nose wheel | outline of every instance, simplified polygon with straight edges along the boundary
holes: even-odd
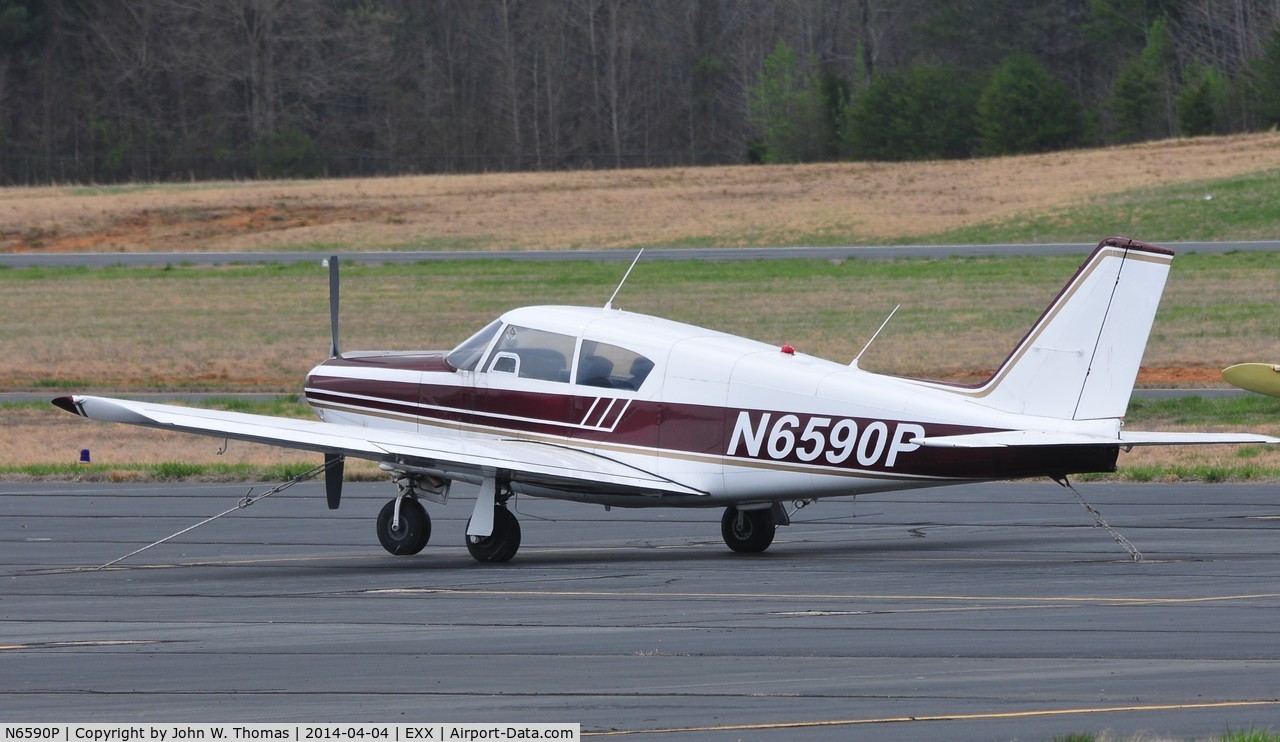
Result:
[[[735,552],[746,553],[763,553],[771,544],[776,532],[776,526],[770,509],[741,510],[733,505],[725,509],[721,525],[722,536],[727,546]]]
[[[387,552],[394,555],[407,556],[419,553],[427,544],[431,533],[431,521],[423,506],[415,499],[408,497],[399,497],[388,502],[381,510],[377,519],[377,533],[380,542]],[[396,513],[397,503],[399,507],[398,519]]]

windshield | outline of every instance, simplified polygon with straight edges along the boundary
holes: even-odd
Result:
[[[485,350],[501,326],[501,320],[495,320],[473,335],[448,354],[447,359],[448,363],[458,370],[474,370]]]

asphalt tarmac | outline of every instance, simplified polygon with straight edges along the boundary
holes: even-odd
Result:
[[[1136,564],[1064,489],[1048,482],[955,487],[818,503],[799,511],[764,556],[733,555],[719,540],[719,511],[623,510],[528,499],[518,501],[524,546],[509,565],[475,564],[461,543],[472,496],[457,491],[446,507],[428,503],[435,524],[431,544],[416,557],[389,557],[377,544],[372,519],[393,490],[386,484],[350,484],[339,512],[327,511],[321,483],[303,483],[98,572],[91,569],[236,505],[247,485],[0,483],[0,722],[580,722],[585,735],[684,740],[1044,740],[1078,731],[1183,738],[1280,727],[1280,492],[1276,485],[1078,485],[1079,492],[1145,556]]]

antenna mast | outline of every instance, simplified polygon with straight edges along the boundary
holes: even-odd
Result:
[[[849,365],[854,368],[858,368],[858,363],[860,359],[899,309],[902,304],[898,304],[889,314],[866,344]]]
[[[323,263],[329,267],[329,290],[331,330],[331,349],[330,358],[336,358],[340,357],[338,338],[339,338],[339,275],[338,258],[335,254]]]
[[[632,270],[638,262],[645,249],[641,248],[615,290],[605,305],[604,310],[612,309],[612,303],[625,283]]]

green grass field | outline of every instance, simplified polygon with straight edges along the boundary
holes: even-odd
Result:
[[[327,278],[320,265],[264,266],[0,270],[0,314],[8,322],[0,339],[0,388],[33,389],[292,391],[328,346]],[[1083,256],[823,261],[641,262],[616,300],[614,306],[743,335],[845,363],[854,357],[895,305],[903,306],[863,359],[865,368],[894,374],[961,380],[981,378],[1000,362],[1077,267]],[[551,264],[493,260],[382,266],[347,265],[343,274],[342,341],[345,348],[449,348],[503,311],[521,305],[551,303],[602,306],[622,275],[621,264],[583,261]],[[1280,349],[1280,323],[1274,322],[1274,299],[1280,295],[1280,253],[1246,252],[1228,255],[1186,255],[1176,258],[1143,364],[1156,369],[1197,367],[1214,379],[1219,368],[1244,360],[1264,360]]]

